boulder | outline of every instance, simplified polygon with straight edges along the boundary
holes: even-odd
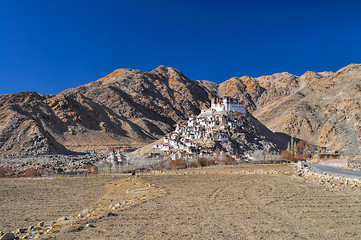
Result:
[[[16,233],[22,234],[20,233],[24,233],[28,230],[25,228],[20,228],[16,230]]]
[[[95,228],[95,225],[91,224],[86,224],[86,227],[93,228]]]
[[[118,214],[117,213],[109,212],[108,211],[107,216],[118,216]]]
[[[1,236],[0,240],[14,240],[16,238],[14,234],[15,233],[6,233],[2,236]]]

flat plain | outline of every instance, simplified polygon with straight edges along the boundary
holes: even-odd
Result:
[[[323,185],[286,173],[294,171],[292,165],[242,165],[240,166],[221,166],[190,170],[184,170],[156,175],[145,175],[138,178],[164,189],[164,194],[136,202],[130,206],[113,210],[117,215],[96,217],[85,221],[93,224],[95,228],[79,227],[84,221],[62,228],[59,232],[46,237],[52,239],[358,239],[361,234],[361,195],[359,190],[343,189],[331,189]],[[2,197],[5,192],[10,200],[0,199],[1,215],[0,229],[13,230],[25,223],[23,219],[27,218],[28,225],[34,224],[39,220],[49,221],[53,218],[75,213],[91,205],[106,193],[105,184],[113,180],[121,179],[122,175],[115,177],[103,177],[68,179],[64,182],[51,179],[19,179],[1,180],[0,192]],[[29,187],[35,196],[42,195],[41,199],[27,196]],[[270,171],[276,172],[280,169],[280,174],[266,174],[261,172]],[[19,209],[23,205],[32,207],[28,210]],[[41,210],[33,208],[37,205]],[[53,188],[57,188],[56,195]],[[8,203],[11,199],[13,204]]]
[[[56,220],[61,217],[70,215],[89,207],[106,193],[105,183],[124,177],[120,176],[115,177],[111,176],[98,176],[96,177],[42,178],[14,178],[12,179],[0,178],[0,231],[12,231],[18,228],[28,227],[42,221],[49,221]]]

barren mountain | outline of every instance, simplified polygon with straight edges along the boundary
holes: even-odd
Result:
[[[14,94],[0,95],[0,153],[11,154],[30,154],[63,153],[80,150],[105,149],[113,146],[130,147],[139,147],[158,139],[173,130],[175,123],[199,113],[202,108],[208,107],[212,96],[233,96],[244,97],[248,110],[271,130],[283,132],[315,143],[357,154],[361,152],[360,145],[360,105],[361,65],[350,65],[335,73],[327,72],[307,72],[300,77],[287,73],[281,73],[255,78],[245,76],[240,78],[234,77],[220,84],[207,81],[193,81],[176,69],[161,66],[150,72],[128,69],[119,69],[105,77],[85,85],[66,90],[57,95],[44,95],[33,92],[26,92]]]
[[[198,114],[202,108],[209,104],[209,94],[198,82],[190,80],[176,69],[161,66],[150,72],[142,72],[138,70],[124,69],[117,70],[107,76],[96,81],[76,88],[66,90],[55,96],[45,96],[32,92],[4,95],[0,97],[0,151],[4,153],[25,153],[42,154],[66,150],[62,145],[71,150],[88,150],[118,145],[130,146],[134,147],[154,141],[172,130],[175,123],[194,114]]]
[[[255,78],[245,76],[240,78],[234,77],[220,84],[218,88],[218,95],[222,96],[243,97],[249,110],[254,110],[275,99],[282,96],[287,96],[307,85],[315,81],[318,81],[326,78],[332,74],[331,72],[324,72],[320,73],[312,72],[306,72],[303,76],[298,77],[289,73],[283,72],[285,73],[277,73],[272,75]]]
[[[15,154],[20,152],[37,154],[50,153],[50,152],[65,153],[70,152],[65,147],[58,143],[51,134],[43,128],[42,123],[46,120],[48,125],[58,129],[59,125],[58,117],[54,116],[51,110],[44,102],[47,97],[34,92],[28,92],[24,93],[2,95],[0,99],[0,146],[1,152],[12,154]]]
[[[317,80],[310,81],[301,88],[288,95],[282,96],[273,101],[268,102],[254,112],[254,114],[258,119],[272,130],[282,132],[337,150],[342,150],[344,154],[351,155],[356,155],[361,153],[361,64],[352,64],[341,69],[333,74],[327,74],[329,77],[322,77]]]

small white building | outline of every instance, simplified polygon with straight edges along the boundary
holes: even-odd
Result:
[[[195,144],[192,142],[189,141],[184,144],[188,147],[195,147]]]
[[[118,161],[117,157],[113,151],[112,151],[107,158],[106,161],[110,163],[117,163]]]
[[[170,138],[173,140],[176,140],[178,136],[178,134],[171,134]]]
[[[116,156],[118,163],[122,163],[121,164],[125,162],[125,159],[122,155],[120,151],[119,150],[116,154]]]
[[[211,127],[207,127],[206,129],[206,133],[210,133],[209,134],[213,133],[213,129]]]
[[[194,148],[192,147],[188,147],[187,146],[186,151],[188,154],[192,154],[194,152]]]
[[[193,127],[195,124],[196,123],[194,118],[192,116],[190,119],[189,117],[188,123],[188,127]]]
[[[228,124],[230,129],[234,129],[237,128],[237,124],[234,122],[229,122]]]
[[[214,127],[216,124],[216,122],[214,121],[208,122],[208,125],[206,126],[210,127]]]
[[[195,133],[195,139],[198,139],[202,138],[203,134],[203,131],[198,131],[196,132]]]
[[[178,123],[176,126],[176,129],[173,131],[177,133],[181,132],[181,128]]]
[[[210,115],[212,115],[215,111],[215,109],[210,108],[208,109],[201,110],[201,114]]]
[[[199,125],[204,128],[206,127],[207,123],[207,122],[204,118],[199,121]]]
[[[229,140],[228,135],[227,133],[220,133],[219,137],[219,141],[228,141]]]
[[[170,146],[174,147],[178,145],[178,142],[175,140],[170,140],[169,143]]]
[[[238,120],[235,121],[235,122],[237,126],[243,126],[243,122]]]
[[[159,146],[160,150],[162,151],[166,151],[170,150],[170,146],[162,144],[162,145]]]

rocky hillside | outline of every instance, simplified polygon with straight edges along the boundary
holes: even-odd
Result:
[[[53,112],[50,107],[46,104],[46,97],[40,94],[33,92],[27,92],[25,93],[12,94],[6,95],[2,95],[0,99],[0,149],[2,153],[12,154],[25,153],[31,153],[36,155],[46,153],[67,153],[69,152],[65,147],[55,140],[53,136],[43,127],[44,123],[55,131],[59,132],[61,127],[59,119]]]
[[[173,130],[175,123],[199,113],[202,108],[208,107],[212,96],[233,96],[244,97],[248,109],[263,123],[272,130],[282,132],[320,144],[354,153],[361,153],[360,144],[360,105],[361,65],[350,65],[335,73],[327,72],[307,72],[300,77],[287,73],[281,73],[255,78],[248,77],[232,78],[220,84],[207,81],[193,81],[176,69],[161,66],[150,72],[128,69],[119,69],[105,77],[85,85],[66,90],[57,95],[44,95],[33,92],[26,92],[14,94],[0,95],[0,153],[9,154],[29,154],[66,153],[70,151],[87,151],[95,149],[106,149],[113,146],[128,147],[139,147],[158,139]]]
[[[0,152],[8,154],[22,153],[27,154],[65,153],[67,149],[75,151],[84,151],[102,148],[109,148],[110,146],[137,147],[153,141],[170,132],[177,121],[185,119],[194,114],[198,114],[201,108],[209,105],[210,94],[199,82],[190,80],[176,69],[161,66],[150,72],[142,72],[138,70],[124,69],[117,70],[105,77],[94,82],[65,91],[55,96],[46,96],[33,92],[25,92],[0,96]]]
[[[252,111],[261,107],[265,104],[272,101],[277,98],[283,96],[287,96],[315,81],[319,81],[328,77],[333,74],[330,72],[324,72],[320,73],[312,72],[307,72],[299,77],[286,72],[282,73],[277,73],[272,75],[255,78],[245,76],[240,78],[234,77],[222,83],[218,87],[217,95],[221,96],[244,97],[248,109]]]
[[[314,80],[309,82],[304,86],[288,95],[282,96],[265,103],[253,113],[263,123],[273,131],[282,132],[310,141],[317,144],[329,147],[331,149],[342,150],[344,154],[351,155],[356,155],[361,154],[361,64],[352,64],[341,69],[333,74],[328,74],[328,77],[322,77],[318,80]]]

